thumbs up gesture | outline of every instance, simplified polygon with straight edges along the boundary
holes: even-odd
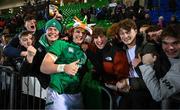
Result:
[[[78,72],[79,66],[78,67],[79,60],[78,60],[76,61],[75,61],[69,64],[66,64],[64,67],[64,72],[70,75],[74,75],[73,76]]]

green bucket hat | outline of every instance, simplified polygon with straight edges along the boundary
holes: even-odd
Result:
[[[56,19],[52,19],[48,21],[47,22],[45,26],[45,30],[46,30],[50,27],[54,27],[60,32],[62,32],[62,26]]]

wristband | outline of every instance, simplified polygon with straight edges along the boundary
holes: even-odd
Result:
[[[57,67],[57,72],[64,72],[64,68],[65,64],[59,64]]]

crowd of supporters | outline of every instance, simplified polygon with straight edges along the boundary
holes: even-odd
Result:
[[[57,110],[82,109],[146,109],[167,109],[180,109],[180,82],[180,31],[178,30],[180,26],[174,14],[169,21],[164,21],[163,16],[160,16],[156,23],[152,23],[150,15],[146,9],[138,4],[138,0],[134,4],[127,0],[126,5],[122,3],[112,3],[105,7],[96,10],[94,6],[86,10],[82,9],[80,13],[85,17],[82,21],[75,16],[71,23],[64,25],[61,22],[63,18],[63,12],[59,13],[58,10],[54,10],[54,16],[49,17],[44,27],[39,30],[37,28],[37,21],[36,16],[29,14],[23,15],[19,14],[8,21],[4,19],[0,19],[1,43],[0,64],[4,66],[10,66],[14,68],[13,71],[20,73],[20,78],[17,79],[17,85],[18,92],[24,93],[20,97],[23,106],[18,105],[17,108],[30,109],[33,107],[41,109]],[[92,16],[99,20],[108,20],[113,24],[109,27],[97,26],[91,22]],[[32,77],[37,81],[31,80],[38,84],[27,87],[27,83]],[[4,72],[1,72],[1,79],[6,79],[9,77],[4,77]],[[4,80],[1,80],[1,90],[3,83]],[[38,87],[32,91],[31,88]]]

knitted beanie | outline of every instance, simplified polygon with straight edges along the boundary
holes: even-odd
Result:
[[[46,30],[50,27],[55,27],[60,33],[62,30],[62,26],[56,19],[52,19],[48,21],[47,22],[45,26],[45,30]]]

